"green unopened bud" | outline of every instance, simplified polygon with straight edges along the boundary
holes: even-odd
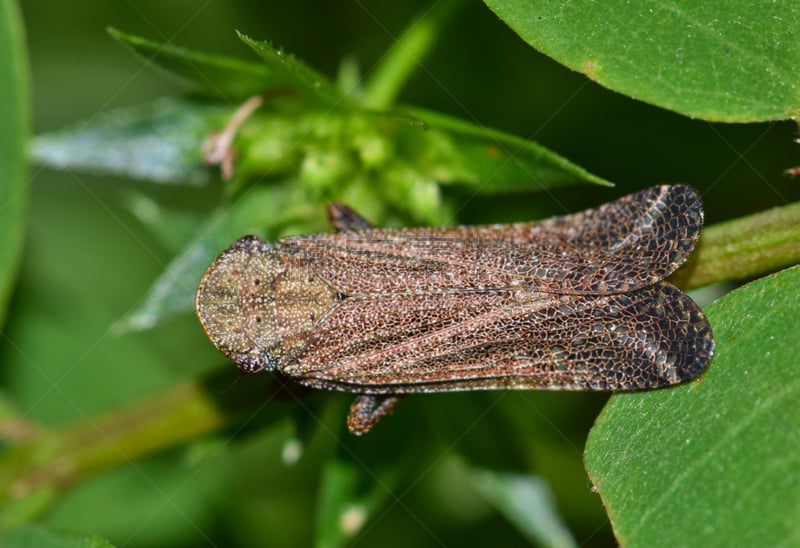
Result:
[[[339,152],[332,152],[315,150],[307,153],[302,162],[301,169],[301,179],[310,185],[310,187],[320,190],[325,190],[332,187],[350,171],[350,162]]]

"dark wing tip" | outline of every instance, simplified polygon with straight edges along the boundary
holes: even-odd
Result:
[[[632,293],[615,296],[612,306],[623,312],[607,318],[619,323],[623,329],[615,328],[609,345],[603,330],[599,330],[602,339],[598,340],[609,347],[600,352],[596,351],[601,345],[595,345],[580,361],[591,363],[594,356],[600,358],[594,367],[586,368],[587,373],[582,380],[581,387],[591,390],[610,391],[643,391],[667,387],[687,382],[701,375],[712,359],[715,345],[711,326],[699,306],[689,297],[673,286],[665,282],[660,282],[652,286]]]
[[[614,252],[629,260],[621,261],[617,268],[608,268],[606,284],[619,290],[631,291],[664,279],[680,267],[687,259],[697,244],[704,219],[702,202],[696,190],[687,185],[662,185],[645,189],[604,207],[617,222],[623,224],[627,221],[630,225],[624,230],[619,230],[621,237],[612,247]]]
[[[702,202],[696,190],[687,184],[653,186],[628,196],[610,205],[609,210],[619,209],[630,215],[631,234],[637,234],[637,238],[622,240],[634,244],[632,251],[645,241],[646,251],[650,258],[649,276],[642,276],[642,286],[664,278],[669,275],[685,262],[697,243],[704,218]]]
[[[649,313],[656,313],[658,320],[653,326],[659,334],[659,342],[655,351],[647,351],[649,365],[640,378],[638,383],[630,388],[635,390],[665,387],[683,383],[698,377],[707,367],[713,356],[715,344],[711,327],[706,317],[700,308],[692,299],[670,284],[660,283],[651,290],[656,292],[655,306],[651,308]]]
[[[713,357],[715,346],[712,329],[706,317],[697,305],[683,294],[683,303],[691,302],[691,310],[684,310],[688,316],[685,330],[686,336],[684,341],[685,351],[680,355],[680,359],[675,363],[675,378],[668,377],[667,385],[682,383],[698,377],[707,367]]]
[[[599,295],[628,292],[646,287],[667,277],[685,262],[697,243],[703,222],[703,208],[699,195],[692,187],[685,185],[662,185],[647,188],[596,208],[570,215],[550,219],[534,226],[531,232],[539,237],[536,241],[532,238],[531,245],[536,247],[538,240],[555,243],[538,250],[538,266],[530,277],[546,290],[555,293]]]

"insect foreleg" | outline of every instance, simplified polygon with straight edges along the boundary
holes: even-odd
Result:
[[[358,231],[367,230],[374,228],[372,224],[350,207],[341,203],[331,203],[327,205],[326,212],[330,223],[336,232]]]

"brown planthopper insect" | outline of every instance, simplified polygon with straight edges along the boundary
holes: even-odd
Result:
[[[404,394],[483,389],[548,389],[614,391],[646,390],[682,383],[702,373],[713,355],[714,343],[711,328],[697,304],[663,279],[681,265],[695,246],[703,220],[702,203],[694,190],[686,185],[652,187],[594,209],[537,222],[445,228],[374,229],[348,206],[329,206],[329,216],[337,233],[288,237],[271,244],[251,235],[241,238],[215,260],[203,276],[196,294],[196,312],[212,343],[247,373],[273,369],[309,387],[358,393],[348,417],[348,427],[356,434],[367,432]]]

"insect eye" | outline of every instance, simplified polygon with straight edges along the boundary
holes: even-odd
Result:
[[[234,363],[245,373],[257,373],[263,370],[270,370],[274,369],[274,365],[267,355],[256,349],[251,349],[250,351],[236,355],[233,358]]]

